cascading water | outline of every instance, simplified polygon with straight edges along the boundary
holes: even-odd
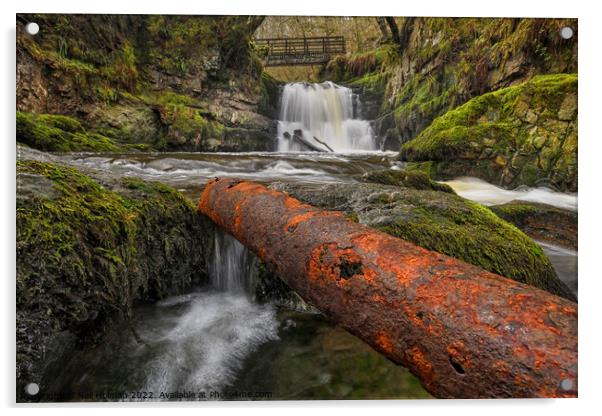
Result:
[[[211,281],[213,287],[220,290],[238,293],[244,291],[248,285],[248,278],[251,274],[252,260],[250,253],[243,245],[230,235],[220,230],[215,230],[213,257],[209,267],[209,273]]]
[[[368,121],[354,118],[353,94],[351,89],[337,85],[329,81],[318,84],[296,83],[287,84],[283,89],[278,127],[279,152],[309,150],[301,144],[292,139],[296,130],[301,130],[306,139],[319,147],[323,147],[315,138],[325,143],[336,152],[344,152],[362,150],[376,150],[377,147],[372,129]]]
[[[170,392],[191,392],[195,394],[183,397],[187,400],[219,398],[211,396],[212,391],[220,392],[233,383],[245,363],[245,359],[264,343],[278,339],[279,324],[274,306],[254,303],[245,291],[254,258],[246,248],[231,236],[220,230],[215,230],[214,252],[208,267],[212,289],[168,298],[154,305],[139,308],[133,321],[141,343],[127,330],[117,332],[100,348],[95,351],[95,359],[91,361],[85,353],[76,355],[72,361],[66,364],[68,370],[57,375],[51,394],[62,394],[66,391],[121,391],[154,392],[152,396],[145,396],[146,400],[165,399]],[[137,396],[126,395],[123,400],[138,400]]]

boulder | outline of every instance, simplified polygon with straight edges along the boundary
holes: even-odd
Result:
[[[578,217],[577,212],[566,210],[549,205],[540,203],[521,201],[513,201],[508,203],[491,207],[492,211],[505,220],[515,225],[532,238],[577,251],[578,247]]]
[[[535,186],[544,184],[563,191],[577,192],[577,103],[576,99],[578,79],[576,74],[538,75],[528,82],[479,96],[437,118],[414,139],[404,144],[401,149],[400,159],[421,164],[429,162],[430,173],[437,179],[449,179],[455,176],[474,176],[510,189],[520,185]]]
[[[271,183],[270,188],[285,192],[305,203],[330,210],[344,211],[349,219],[365,224],[428,249],[452,256],[514,280],[532,285],[572,300],[576,300],[572,292],[557,276],[552,265],[540,247],[521,231],[500,218],[488,208],[460,197],[452,193],[370,183],[330,184],[277,183]]]
[[[26,160],[23,156],[17,164],[16,266],[16,353],[18,402],[33,399],[23,395],[25,383],[36,382],[42,390],[52,381],[45,378],[50,369],[61,365],[62,357],[68,356],[75,346],[98,342],[114,319],[129,319],[133,304],[140,301],[152,301],[187,291],[204,280],[207,268],[203,248],[207,237],[212,235],[212,224],[205,218],[196,214],[193,205],[174,189],[161,184],[130,178],[118,179],[91,171],[84,173],[56,162],[36,152],[22,152],[35,156]]]

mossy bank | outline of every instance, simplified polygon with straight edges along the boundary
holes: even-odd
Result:
[[[61,115],[75,118],[89,133],[107,138],[118,144],[136,146],[142,150],[186,150],[195,151],[272,150],[273,124],[269,118],[274,114],[278,91],[277,82],[264,73],[257,53],[251,41],[251,36],[264,19],[260,16],[196,16],[23,14],[17,16],[17,110],[26,113]],[[43,29],[33,37],[25,32],[24,23],[35,20]],[[90,150],[88,145],[80,146],[74,141],[68,150]],[[43,117],[37,123],[51,127]]]
[[[402,35],[397,43],[390,39],[375,50],[333,58],[322,73],[322,79],[328,79],[351,86],[367,100],[365,118],[375,119],[375,130],[385,148],[396,151],[402,143],[414,138],[437,117],[477,96],[502,88],[523,83],[540,74],[577,73],[577,45],[578,25],[576,19],[451,18],[404,17],[396,19]],[[573,28],[575,34],[569,40],[560,37],[560,29],[567,26]]]
[[[17,394],[22,395],[24,384],[35,381],[43,389],[48,382],[43,376],[77,345],[98,342],[114,319],[128,319],[134,304],[140,301],[155,301],[169,295],[182,293],[203,282],[206,277],[206,264],[203,247],[212,229],[211,222],[196,214],[193,204],[174,190],[164,185],[130,178],[118,179],[95,178],[64,165],[35,161],[22,161],[17,164],[17,270],[16,293],[17,315]]]

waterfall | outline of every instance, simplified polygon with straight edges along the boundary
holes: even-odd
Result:
[[[214,234],[214,243],[213,252],[209,262],[209,275],[212,288],[216,289],[221,293],[227,295],[242,296],[248,300],[255,301],[259,299],[260,303],[267,302],[277,305],[285,306],[293,310],[315,313],[318,312],[314,307],[308,304],[297,294],[291,290],[276,277],[265,274],[257,258],[243,245],[231,235],[216,227]]]
[[[314,138],[324,142],[336,152],[341,152],[357,150],[376,150],[377,147],[372,129],[368,121],[354,118],[353,94],[351,89],[337,85],[331,82],[325,82],[320,84],[290,83],[284,87],[281,98],[281,105],[278,126],[279,151],[294,151],[307,150],[304,146],[292,139],[296,130],[302,130],[304,138],[321,148],[326,148],[318,142]]]
[[[230,292],[245,292],[249,283],[247,279],[250,275],[253,264],[253,258],[250,252],[239,242],[229,234],[217,229],[214,235],[214,245],[213,256],[209,265],[209,273],[211,282],[213,287],[220,290]]]

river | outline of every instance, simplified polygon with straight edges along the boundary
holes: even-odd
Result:
[[[124,393],[123,400],[164,400],[163,392],[174,399],[276,399],[425,398],[430,397],[407,370],[393,364],[365,344],[316,313],[297,311],[255,302],[248,288],[250,253],[232,237],[216,234],[216,247],[210,269],[211,286],[197,289],[192,293],[137,307],[132,321],[140,341],[125,324],[110,332],[102,345],[76,353],[57,376],[50,392],[61,392],[73,401],[81,392]],[[70,164],[98,169],[123,177],[132,176],[171,184],[193,200],[197,199],[206,180],[216,177],[236,177],[267,183],[274,181],[325,183],[357,182],[364,173],[378,169],[399,169],[404,166],[396,160],[396,152],[379,152],[369,123],[353,116],[358,112],[358,101],[348,89],[327,83],[318,85],[292,84],[284,88],[278,130],[278,151],[271,153],[70,154],[60,157]],[[459,178],[448,183],[463,197],[488,205],[508,202],[515,199],[542,202],[577,211],[576,196],[543,189],[524,188],[508,191],[473,178]],[[541,244],[562,279],[577,291],[577,253],[547,244]],[[318,136],[337,152],[303,152],[303,140],[294,140],[295,133],[309,140]]]

